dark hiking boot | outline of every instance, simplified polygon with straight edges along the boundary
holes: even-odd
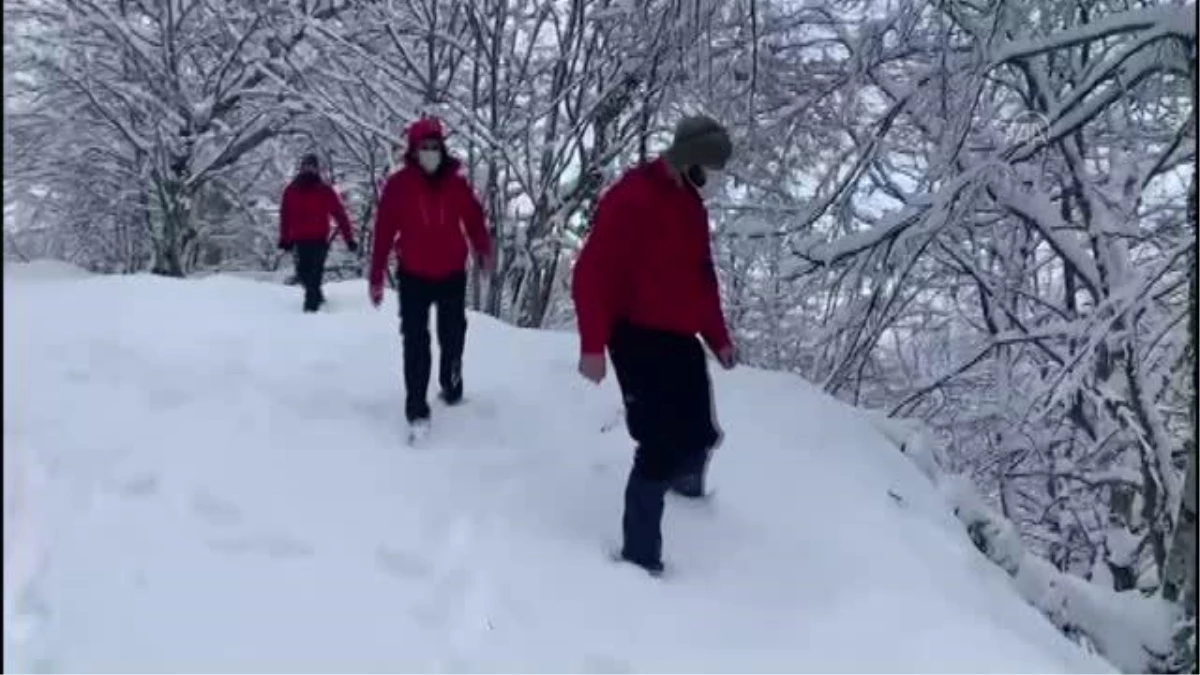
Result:
[[[633,559],[621,551],[614,553],[613,557],[615,561],[627,563],[635,565],[641,568],[652,577],[661,577],[665,571],[665,565],[660,561],[655,561],[645,562]]]
[[[449,364],[443,363],[441,367],[440,379],[441,391],[439,398],[448,405],[455,405],[462,401],[463,395],[463,384],[460,364]]]
[[[686,474],[675,479],[671,484],[671,491],[681,496],[691,499],[699,499],[706,496],[703,473],[697,473],[693,474]]]
[[[664,499],[667,488],[667,483],[645,479],[635,471],[631,471],[625,493],[625,507],[623,517],[623,531],[624,541],[621,553],[622,558],[653,573],[662,571],[662,551],[661,523],[664,507]]]
[[[319,309],[323,300],[316,294],[306,291],[303,307],[303,311],[307,313],[317,312]]]
[[[429,405],[424,401],[418,401],[410,400],[406,402],[405,413],[407,422],[411,425],[422,422],[428,422],[431,415],[431,411]]]
[[[449,389],[444,389],[440,392],[439,397],[446,405],[453,406],[459,404],[463,398],[463,389],[461,382],[456,386]]]

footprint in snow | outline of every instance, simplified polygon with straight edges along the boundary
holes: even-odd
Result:
[[[213,539],[208,540],[208,546],[212,549],[221,553],[261,555],[275,559],[292,559],[312,556],[315,552],[311,545],[301,540],[283,535],[275,534],[273,535],[250,535]]]
[[[10,639],[19,644],[25,644],[31,642],[41,627],[48,622],[51,614],[49,606],[36,584],[30,584],[19,595],[16,606],[16,616],[13,617],[11,625],[6,625],[5,629]]]
[[[530,467],[538,465],[536,457],[531,455],[484,463],[480,463],[480,474],[495,482],[514,477],[522,478],[528,476]]]
[[[223,358],[221,370],[223,374],[231,379],[238,379],[247,377],[251,375],[251,370],[247,363],[244,359],[236,359],[228,357]],[[237,354],[245,354],[245,348],[239,347],[235,349],[231,349],[226,353]]]
[[[318,361],[314,361],[307,364],[307,369],[312,372],[321,373],[327,373],[339,371],[341,369],[341,365],[337,362],[332,360],[320,360]]]
[[[244,534],[210,538],[207,542],[208,548],[223,553],[261,555],[276,559],[289,559],[313,556],[314,552],[312,545],[300,539],[279,533],[269,534]],[[243,512],[235,503],[201,489],[193,493],[190,504],[192,512],[210,525],[223,528],[235,527],[242,524],[245,520]]]
[[[630,663],[621,658],[608,655],[586,655],[583,660],[581,671],[585,673],[633,673],[634,671]]]
[[[447,522],[441,519],[433,519],[427,524],[437,543],[431,548],[433,567],[433,574],[428,595],[411,610],[412,615],[423,624],[432,628],[453,627],[445,636],[455,649],[473,641],[478,634],[492,630],[477,566],[473,564],[476,538],[481,534],[472,519],[466,516],[458,516]]]
[[[399,416],[402,411],[402,406],[398,407],[393,401],[381,400],[373,400],[368,402],[357,404],[355,407],[361,414],[373,420],[387,420]]]
[[[148,390],[147,393],[152,402],[151,405],[154,409],[163,411],[181,408],[191,400],[191,394],[181,389],[157,387]]]
[[[608,474],[613,472],[614,468],[614,464],[604,461],[598,461],[591,464],[591,471],[596,474]]]
[[[380,569],[388,574],[404,580],[413,580],[428,576],[433,572],[430,564],[416,553],[389,547],[381,544],[376,551],[376,562]]]
[[[241,511],[234,503],[203,490],[199,490],[193,494],[191,501],[191,510],[199,517],[214,526],[231,526],[239,524],[243,521],[243,515]]]
[[[452,553],[458,538],[462,538],[461,525],[456,528],[456,521],[447,515],[434,516],[426,514],[421,527],[422,537],[425,541],[425,545],[398,546],[381,543],[376,546],[376,563],[382,571],[400,579],[408,580],[432,577],[437,570],[448,568],[446,557]],[[443,559],[439,561],[432,560],[431,556]]]
[[[441,573],[433,583],[431,593],[425,600],[414,607],[411,612],[412,616],[426,626],[439,628],[454,624],[451,619],[460,614],[464,598],[470,589],[470,574],[464,570],[455,568]]]
[[[113,489],[122,497],[128,499],[143,499],[153,496],[160,490],[160,479],[156,474],[148,472],[139,474],[123,479],[119,479]]]

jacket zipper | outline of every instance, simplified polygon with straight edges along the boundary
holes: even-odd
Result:
[[[429,194],[422,194],[418,201],[419,206],[421,213],[422,221],[426,230],[432,229],[433,225],[429,217],[429,210],[427,201],[429,198]],[[438,227],[445,227],[445,210],[446,212],[445,200],[440,198],[442,196],[431,186],[433,193],[433,197],[437,203],[437,209],[439,217],[437,224]]]

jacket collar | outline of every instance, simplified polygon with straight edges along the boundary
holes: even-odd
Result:
[[[656,183],[665,189],[679,190],[696,199],[702,201],[699,194],[668,161],[664,156],[660,156],[649,164],[649,173]]]

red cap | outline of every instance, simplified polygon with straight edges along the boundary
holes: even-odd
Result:
[[[417,146],[421,142],[431,138],[435,138],[440,141],[444,139],[444,131],[441,123],[439,119],[435,117],[424,117],[412,123],[407,130],[407,141],[410,148]]]

